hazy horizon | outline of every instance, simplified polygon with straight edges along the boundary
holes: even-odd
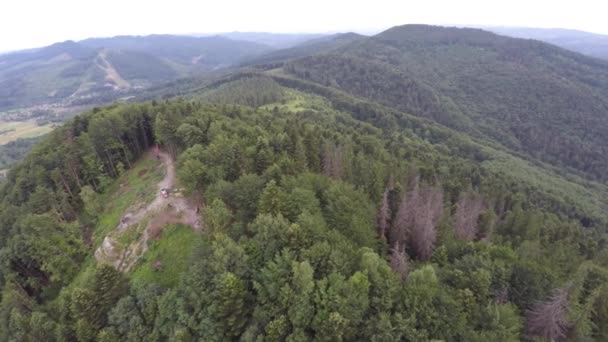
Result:
[[[229,3],[202,3],[186,0],[177,0],[164,4],[158,2],[106,0],[102,6],[93,6],[89,3],[71,0],[61,0],[39,3],[34,0],[25,0],[0,5],[3,16],[0,21],[0,53],[41,47],[62,41],[122,35],[174,34],[179,35],[201,35],[235,32],[292,33],[330,33],[351,31],[364,34],[375,33],[394,26],[414,23],[446,26],[552,28],[577,30],[600,34],[608,34],[608,23],[603,16],[603,5],[590,0],[580,0],[575,5],[571,2],[542,0],[531,3],[523,0],[515,0],[508,3],[497,1],[465,0],[457,3],[439,0],[432,0],[421,3],[406,1],[378,0],[369,4],[353,3],[341,0],[329,2],[313,0],[300,4],[289,5],[277,0],[268,0],[253,2],[239,0]]]

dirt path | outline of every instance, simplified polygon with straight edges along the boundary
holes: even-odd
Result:
[[[128,212],[122,217],[121,222],[117,228],[118,233],[122,233],[129,227],[140,222],[144,217],[153,212],[158,211],[164,207],[178,204],[182,208],[188,211],[189,207],[183,205],[183,199],[175,196],[170,196],[168,199],[163,197],[160,192],[161,189],[172,189],[175,183],[175,169],[174,162],[168,154],[164,152],[158,152],[159,159],[165,167],[165,174],[162,180],[157,185],[156,196],[152,202],[136,211],[132,212]]]
[[[165,174],[163,178],[157,185],[156,197],[148,204],[143,204],[137,209],[130,208],[122,217],[120,223],[112,233],[105,237],[101,246],[96,250],[95,255],[98,262],[110,263],[120,271],[128,271],[135,265],[137,261],[147,250],[148,246],[147,242],[151,238],[157,238],[166,224],[179,223],[189,225],[196,230],[201,230],[201,225],[197,205],[180,194],[175,192],[171,193],[167,199],[160,194],[160,189],[173,189],[175,185],[175,167],[173,159],[166,152],[159,152],[158,157],[165,169]],[[144,219],[148,220],[140,238],[127,246],[121,246],[117,241],[118,237],[130,229],[138,229],[139,225]]]

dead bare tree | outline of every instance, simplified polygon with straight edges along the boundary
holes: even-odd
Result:
[[[438,187],[431,187],[421,190],[415,213],[414,223],[411,229],[409,241],[418,259],[425,261],[429,260],[434,249],[437,236],[437,225],[443,211],[443,191]]]
[[[568,292],[567,288],[561,288],[555,290],[549,299],[536,305],[527,312],[527,330],[529,334],[541,337],[549,341],[564,341],[570,326],[567,315],[568,313]]]
[[[322,162],[324,175],[334,179],[341,179],[343,174],[344,153],[342,145],[334,145],[326,144],[323,153],[323,158]]]
[[[443,211],[443,193],[440,187],[426,187],[421,189],[416,182],[413,190],[404,195],[400,203],[398,211],[391,228],[390,241],[393,245],[396,243],[403,244],[407,241],[418,258],[424,261],[430,259],[436,241],[437,233],[437,225]]]
[[[478,195],[474,193],[463,193],[459,198],[454,218],[454,231],[457,239],[468,241],[474,240],[478,233],[478,221],[480,216],[486,208],[485,201]]]
[[[413,190],[403,195],[399,205],[398,210],[391,228],[390,239],[391,244],[399,243],[404,244],[407,238],[408,232],[414,224],[416,212],[418,204],[417,204],[420,196],[418,184],[415,182]]]
[[[323,174],[328,177],[331,177],[333,160],[332,159],[333,156],[331,147],[329,144],[325,144],[322,155],[322,164]]]
[[[408,260],[407,255],[403,246],[398,242],[391,248],[390,265],[391,269],[398,274],[399,274],[402,281],[406,280],[409,273],[409,264]]]

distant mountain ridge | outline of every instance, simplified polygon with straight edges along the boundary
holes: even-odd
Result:
[[[187,76],[200,75],[213,70],[235,64],[246,57],[258,55],[271,50],[269,46],[247,41],[239,41],[220,36],[204,37],[197,37],[162,35],[149,36],[121,36],[110,38],[99,38],[87,39],[79,42],[69,41],[54,44],[43,48],[0,55],[0,110],[61,101],[85,101],[96,96],[117,97],[119,92],[145,87]]]
[[[481,28],[500,34],[517,38],[533,39],[543,41],[554,45],[590,56],[603,59],[608,59],[608,35],[599,34],[576,30],[555,28],[557,29],[532,28],[518,27],[481,27]]]
[[[229,32],[216,35],[193,36],[160,35],[138,36],[119,36],[108,38],[90,38],[78,42],[67,41],[40,48],[0,54],[0,110],[52,103],[77,104],[105,103],[127,95],[131,92],[187,77],[196,77],[217,70],[235,66],[282,62],[296,58],[332,53],[341,54],[339,50],[349,45],[366,41],[366,37],[355,33],[325,34],[279,34],[259,32]],[[600,58],[608,58],[608,36],[572,30],[488,27],[484,29],[504,35],[544,41],[577,52]],[[370,39],[388,39],[391,29]],[[419,32],[427,38],[429,33]],[[379,62],[372,58],[368,62]]]
[[[309,33],[279,33],[257,32],[228,32],[224,33],[220,33],[217,35],[236,40],[253,42],[256,43],[269,46],[275,49],[285,49],[293,47],[308,41],[325,37],[331,34]]]

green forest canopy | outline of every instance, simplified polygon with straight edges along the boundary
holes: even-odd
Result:
[[[89,341],[222,339],[265,340],[417,340],[516,341],[529,336],[605,339],[608,327],[605,237],[599,223],[591,229],[583,228],[575,213],[550,206],[551,200],[531,196],[526,186],[516,187],[476,163],[473,143],[454,138],[430,139],[431,129],[391,131],[332,108],[319,98],[291,91],[300,98],[300,109],[288,111],[289,103],[253,108],[234,105],[207,105],[183,101],[109,106],[81,115],[54,132],[8,175],[0,209],[2,260],[2,301],[0,307],[1,338],[23,340],[68,340]],[[95,266],[89,241],[99,219],[84,210],[83,188],[88,187],[100,194],[155,142],[177,156],[179,180],[188,193],[204,197],[205,232],[197,233],[180,280],[169,285],[138,281],[138,272],[123,274],[106,265]],[[555,331],[545,319],[550,306],[563,307]]]

